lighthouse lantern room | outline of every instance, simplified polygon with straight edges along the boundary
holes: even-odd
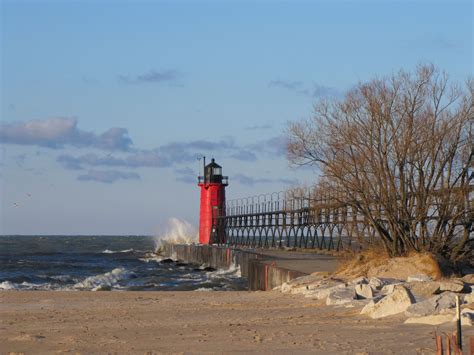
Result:
[[[214,222],[217,217],[225,215],[225,188],[228,184],[228,177],[222,175],[222,167],[216,163],[214,159],[212,159],[210,164],[206,165],[204,157],[204,169],[203,176],[198,176],[198,185],[201,189],[200,200],[200,212],[199,235],[199,240],[200,244],[224,243],[225,239],[224,230],[217,228]]]

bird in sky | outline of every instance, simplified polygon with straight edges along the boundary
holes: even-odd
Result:
[[[13,202],[14,207],[19,207],[19,204],[15,202],[14,204]]]

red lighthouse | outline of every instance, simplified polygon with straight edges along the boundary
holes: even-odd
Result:
[[[198,185],[201,189],[200,202],[200,215],[199,238],[200,244],[220,243],[224,242],[224,231],[220,229],[216,230],[215,225],[213,227],[213,221],[216,217],[225,215],[225,188],[228,184],[228,179],[226,176],[222,176],[222,167],[216,163],[214,159],[212,159],[210,164],[205,165],[205,157],[204,160],[204,175],[198,177]]]

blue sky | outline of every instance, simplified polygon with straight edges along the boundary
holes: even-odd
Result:
[[[317,171],[289,167],[284,154],[284,133],[288,121],[310,117],[313,103],[320,97],[340,96],[357,82],[403,69],[411,70],[419,63],[430,62],[447,71],[454,80],[464,80],[473,73],[473,2],[440,1],[319,1],[293,2],[115,1],[5,1],[1,3],[1,119],[0,138],[1,234],[154,234],[161,231],[169,218],[178,217],[197,224],[199,191],[195,179],[198,174],[198,155],[214,156],[229,177],[228,199],[282,190],[294,184],[309,184],[317,178]]]

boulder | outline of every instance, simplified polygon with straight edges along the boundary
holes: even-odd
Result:
[[[444,308],[439,310],[439,314],[449,314],[453,316],[454,318],[456,311],[456,309],[454,308]]]
[[[458,279],[452,279],[454,280],[441,281],[440,284],[440,290],[441,292],[446,291],[457,292],[461,292],[464,290],[465,286],[463,281]]]
[[[461,324],[464,326],[470,326],[474,325],[474,311],[473,309],[465,308],[467,309],[463,309],[461,313]]]
[[[418,275],[412,275],[407,278],[407,282],[424,282],[433,281],[433,279],[429,276],[425,274],[420,274]]]
[[[367,304],[372,301],[368,299],[356,299],[344,304],[345,309],[346,308],[363,307],[367,305]]]
[[[415,317],[409,318],[403,323],[408,324],[420,324],[437,325],[445,323],[452,322],[453,320],[453,315],[451,314],[444,314],[440,315],[431,315],[420,317]]]
[[[413,304],[408,307],[405,312],[405,315],[409,317],[420,317],[430,315],[432,315],[436,313],[436,308],[437,304],[430,299],[425,301]]]
[[[462,279],[465,283],[474,285],[474,274],[468,274],[464,276],[463,275]]]
[[[325,299],[332,291],[338,288],[344,288],[346,287],[345,283],[333,281],[322,284],[320,285],[316,288],[312,289],[305,292],[305,297],[317,300]]]
[[[340,305],[352,302],[356,298],[356,294],[354,288],[355,287],[338,287],[331,291],[327,297],[326,301],[326,305]]]
[[[444,309],[447,309],[452,308],[456,306],[456,294],[450,292],[446,292],[444,293],[439,295],[437,310],[440,311]]]
[[[406,284],[402,282],[398,282],[393,284],[388,284],[382,287],[382,288],[380,291],[380,292],[382,295],[386,295],[390,294],[394,291],[396,286],[400,285],[405,286]]]
[[[378,302],[374,301],[368,304],[362,309],[361,314],[366,314],[372,318],[375,319],[397,314],[404,312],[409,306],[415,302],[414,298],[410,291],[405,287],[401,285],[395,285],[392,293],[383,298]]]
[[[448,309],[455,307],[456,303],[456,296],[452,293],[445,293],[438,295],[434,296],[424,301],[410,305],[406,310],[404,314],[410,317],[417,317],[438,314],[443,310]]]
[[[317,271],[312,273],[308,276],[321,277],[326,278],[330,276],[332,274],[328,271]]]
[[[360,276],[362,277],[359,277],[351,281],[350,280],[350,284],[354,285],[363,284],[368,284],[368,281],[366,277]]]
[[[314,289],[318,288],[322,284],[326,282],[325,276],[321,275],[315,275],[311,274],[306,276],[300,277],[289,281],[282,284],[281,289],[281,293],[301,294],[305,294]]]
[[[371,277],[368,284],[374,290],[380,290],[383,286],[387,284],[387,282],[380,279],[376,277]]]
[[[466,295],[464,295],[464,299],[463,297],[465,303],[474,303],[474,292],[472,292]]]
[[[388,295],[392,293],[395,289],[395,285],[391,284],[393,285],[387,285],[383,286],[380,292],[382,295]]]
[[[357,298],[361,299],[370,299],[374,297],[374,295],[372,287],[368,284],[357,284],[355,287],[355,291],[357,295]]]
[[[278,286],[274,289],[281,291],[282,293],[286,293],[290,292],[291,288],[291,286],[286,282],[285,282],[280,286]]]
[[[411,282],[408,286],[413,295],[424,298],[429,297],[439,292],[440,288],[440,284],[439,283],[434,281],[428,282],[422,282],[416,281],[418,282]]]

